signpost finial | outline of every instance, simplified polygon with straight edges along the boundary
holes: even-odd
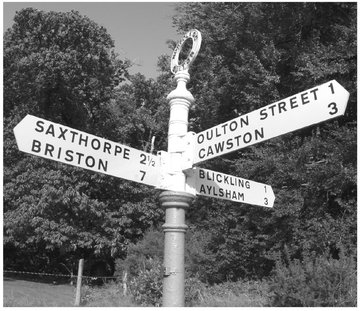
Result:
[[[199,51],[201,44],[201,33],[196,29],[192,29],[183,36],[176,46],[173,52],[171,59],[171,72],[174,74],[181,71],[188,71],[190,66],[195,59]],[[183,62],[179,63],[179,55],[181,51],[184,44],[188,39],[192,39],[193,43],[192,48],[188,55],[188,56]]]

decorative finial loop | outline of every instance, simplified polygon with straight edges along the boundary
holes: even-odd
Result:
[[[171,71],[174,75],[175,74],[180,71],[188,71],[190,66],[195,59],[199,51],[201,44],[201,33],[197,30],[196,29],[192,29],[184,35],[178,43],[176,47],[173,52],[171,59]],[[192,39],[193,43],[191,51],[189,53],[187,58],[180,64],[179,63],[179,55],[185,42],[188,38]]]

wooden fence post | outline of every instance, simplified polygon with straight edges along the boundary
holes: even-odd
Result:
[[[123,291],[123,295],[126,296],[127,292],[127,276],[128,274],[126,270],[125,272],[124,270],[122,279]]]
[[[76,293],[75,306],[80,306],[81,298],[81,292],[82,278],[84,262],[84,259],[80,259],[79,261],[78,272],[77,282]]]

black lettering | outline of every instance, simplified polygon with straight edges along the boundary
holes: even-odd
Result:
[[[302,93],[301,96],[302,104],[304,105],[309,103],[310,102],[308,98],[308,93],[306,92],[304,93]]]
[[[201,148],[199,151],[199,158],[202,159],[206,156],[206,154],[201,152],[205,152],[205,148]]]
[[[296,96],[290,98],[290,103],[291,109],[297,108],[298,106],[296,99],[297,99]]]
[[[53,153],[54,149],[54,146],[50,144],[47,143],[46,146],[44,155],[46,156],[49,151],[50,156],[53,157],[52,151]]]
[[[129,161],[130,157],[130,149],[126,148],[124,148],[124,152],[123,157],[124,159],[128,159]],[[154,166],[154,161],[153,164],[152,166]]]
[[[51,124],[50,124],[45,134],[47,135],[50,134],[54,137],[55,136],[54,131],[54,126]]]
[[[73,160],[73,152],[72,150],[68,150],[65,152],[66,154],[65,160],[69,162],[72,162]]]
[[[140,154],[140,158],[143,158],[140,160],[140,164],[146,165],[146,160],[147,158],[145,154]]]
[[[79,145],[81,145],[81,142],[84,142],[85,147],[87,147],[88,138],[87,134],[85,138],[84,139],[82,134],[81,132],[79,139]]]
[[[231,132],[235,131],[236,130],[238,125],[236,121],[232,121],[231,123],[230,121],[229,127]]]
[[[240,126],[243,127],[244,125],[248,126],[249,124],[248,115],[246,115],[244,120],[244,116],[242,117],[240,117]]]
[[[227,144],[226,149],[228,150],[234,147],[233,146],[232,138],[231,138],[226,141],[226,146]]]
[[[279,114],[281,114],[282,110],[286,112],[287,111],[285,107],[286,103],[285,102],[281,102],[278,104]]]
[[[141,181],[143,181],[146,174],[146,171],[144,171],[140,170],[140,171],[142,174]]]
[[[62,148],[60,147],[59,146],[58,151],[57,159],[60,159]]]
[[[122,148],[118,145],[115,146],[114,155],[117,156],[117,154],[122,152]],[[145,164],[144,162],[143,164]],[[146,156],[145,157],[146,159]]]
[[[310,92],[314,94],[314,99],[317,100],[317,96],[316,93],[318,90],[318,88],[316,88],[310,91]]]
[[[108,161],[103,162],[100,158],[99,161],[98,170],[101,170],[101,166],[103,170],[105,172],[107,172]]]
[[[226,134],[226,128],[228,124],[226,123],[222,125],[224,134]]]
[[[202,180],[203,179],[205,178],[205,174],[203,170],[199,169],[199,176]]]
[[[62,140],[66,140],[65,133],[69,130],[65,129],[63,132],[62,127],[59,128],[61,133],[60,134],[58,137],[59,139],[62,138],[64,139]]]
[[[218,196],[218,192],[217,194],[216,189],[217,188],[213,187],[213,194],[214,196]]]
[[[274,116],[274,111],[275,105],[271,105],[273,106],[268,107],[271,111],[272,112],[272,116]]]
[[[237,147],[239,147],[240,143],[239,139],[241,138],[241,135],[239,135],[233,138],[236,140]]]
[[[90,167],[94,167],[95,165],[95,159],[91,156],[87,156],[85,160],[86,166]]]
[[[216,137],[220,137],[221,135],[218,130],[218,127],[215,128],[215,133]]]
[[[216,177],[216,181],[220,183],[222,182],[222,175],[221,174],[217,174]]]
[[[44,126],[44,122],[40,120],[36,122],[37,128],[35,130],[38,132],[42,132],[44,131],[43,124]]]
[[[238,179],[238,186],[244,188],[244,180],[242,179]]]
[[[35,140],[33,140],[32,147],[31,151],[34,152],[39,153],[41,150],[40,145],[41,147],[41,143],[39,141]]]
[[[251,142],[252,138],[252,134],[249,132],[245,133],[243,136],[243,140],[246,145],[248,143]]]
[[[77,136],[78,134],[78,133],[74,131],[70,131],[70,132],[72,135],[72,144],[74,142],[76,134]]]
[[[332,81],[329,85],[329,86],[331,89],[331,93],[334,94],[334,92],[335,94],[334,89]]]
[[[78,164],[79,166],[81,162],[81,158],[85,155],[84,154],[77,152],[76,151],[76,155],[78,155],[77,165]]]
[[[227,199],[231,198],[231,191],[230,190],[226,190],[225,195],[225,196]]]
[[[91,140],[91,147],[95,150],[96,150],[100,149],[101,145],[101,142],[97,139],[95,138]],[[95,142],[97,143],[95,146]]]
[[[199,193],[204,194],[206,194],[206,191],[204,185],[201,185]]]
[[[260,131],[257,129],[255,129],[255,140],[258,140],[259,138],[264,139],[264,129],[265,128],[261,127]]]
[[[266,108],[262,108],[264,109],[260,110],[260,116],[261,116],[260,120],[263,120],[267,118],[268,116],[268,114],[266,112]]]
[[[203,134],[199,134],[197,137],[197,141],[200,145],[204,140],[204,138]]]
[[[107,150],[109,154],[111,154],[110,150],[111,148],[111,144],[107,142],[104,142],[104,147],[103,151],[105,154]]]
[[[221,143],[220,141],[217,145],[216,143],[215,146],[216,153],[223,152],[224,148],[224,143],[225,143],[223,140]]]
[[[211,146],[210,145],[208,148],[207,156],[215,154],[213,152],[213,150]]]
[[[335,102],[332,102],[327,106],[332,109],[331,110],[329,113],[331,115],[335,115],[338,111],[338,109]]]

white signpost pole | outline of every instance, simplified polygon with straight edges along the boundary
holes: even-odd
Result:
[[[201,35],[199,31],[195,30],[191,30],[183,37],[176,47],[172,56],[171,63],[171,70],[177,83],[177,88],[170,93],[167,98],[170,105],[170,116],[168,136],[168,153],[164,155],[168,158],[164,164],[164,175],[162,179],[164,183],[169,185],[168,187],[161,185],[161,188],[168,189],[168,191],[161,192],[160,199],[161,206],[166,209],[166,213],[165,224],[163,225],[164,233],[164,267],[163,290],[163,307],[183,307],[185,303],[184,288],[184,261],[185,235],[187,227],[185,223],[185,211],[189,206],[194,196],[186,191],[186,177],[183,171],[184,154],[186,150],[185,138],[188,128],[188,116],[189,108],[194,99],[191,93],[186,89],[186,85],[190,78],[188,71],[190,65],[197,55],[201,42]],[[183,63],[179,65],[179,54],[184,43],[187,39],[192,39],[193,46],[189,55]]]

